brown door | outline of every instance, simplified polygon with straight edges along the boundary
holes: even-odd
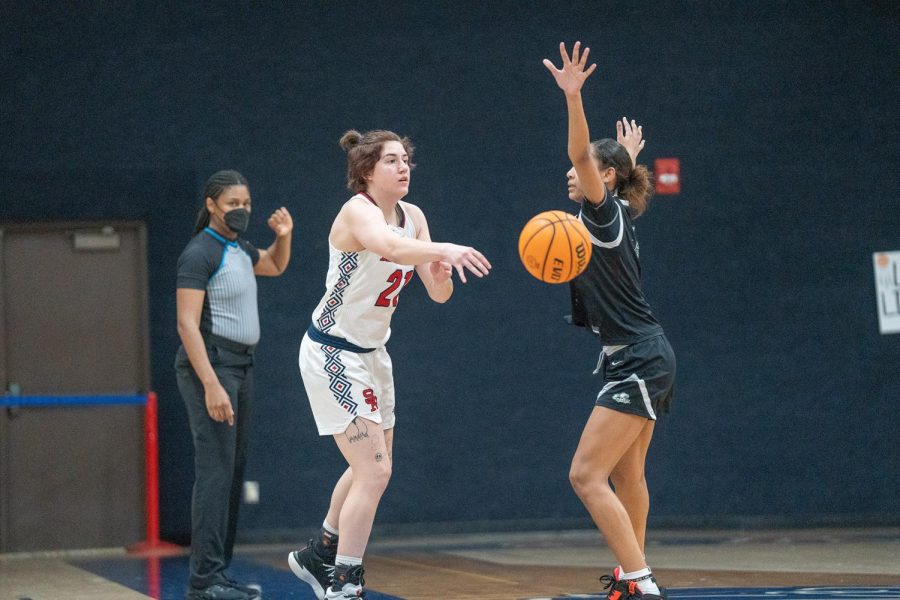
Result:
[[[146,241],[144,225],[136,223],[106,223],[0,227],[0,384],[9,392],[25,395],[131,395],[147,391],[149,374],[147,322]],[[91,406],[0,407],[0,552],[119,546],[143,539],[143,457],[142,406],[109,404]]]

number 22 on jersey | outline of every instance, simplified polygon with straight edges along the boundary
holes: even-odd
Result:
[[[398,303],[399,294],[403,287],[408,284],[412,277],[414,272],[413,270],[408,271],[404,277],[403,270],[398,269],[394,271],[388,276],[387,281],[390,285],[384,290],[380,294],[374,306],[385,307],[396,307]]]

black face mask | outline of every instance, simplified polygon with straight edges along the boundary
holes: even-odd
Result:
[[[241,234],[245,232],[249,224],[250,212],[243,208],[236,208],[225,213],[224,217],[224,221],[227,227],[233,232],[237,234]]]

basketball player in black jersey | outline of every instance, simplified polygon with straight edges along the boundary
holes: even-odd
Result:
[[[584,429],[570,468],[570,481],[620,563],[613,577],[603,576],[611,600],[658,600],[666,597],[652,575],[643,555],[643,540],[649,506],[649,496],[644,475],[645,460],[658,414],[667,410],[673,394],[675,363],[674,353],[642,293],[638,246],[632,221],[644,211],[652,190],[647,168],[636,165],[625,146],[610,138],[591,143],[580,90],[597,65],[586,66],[589,49],[580,52],[580,42],[575,43],[570,57],[564,44],[560,44],[562,67],[558,70],[549,59],[543,61],[564,93],[568,110],[568,155],[574,167],[567,174],[569,198],[581,204],[580,218],[589,231],[594,248],[587,270],[571,283],[572,321],[599,336],[602,346],[597,371],[603,377],[595,406]],[[634,157],[642,143],[631,150]],[[608,485],[611,478],[616,491]]]

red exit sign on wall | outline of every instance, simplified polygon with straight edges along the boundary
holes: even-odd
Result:
[[[656,194],[666,194],[671,195],[680,193],[680,162],[678,158],[659,158],[655,160],[655,190]]]

